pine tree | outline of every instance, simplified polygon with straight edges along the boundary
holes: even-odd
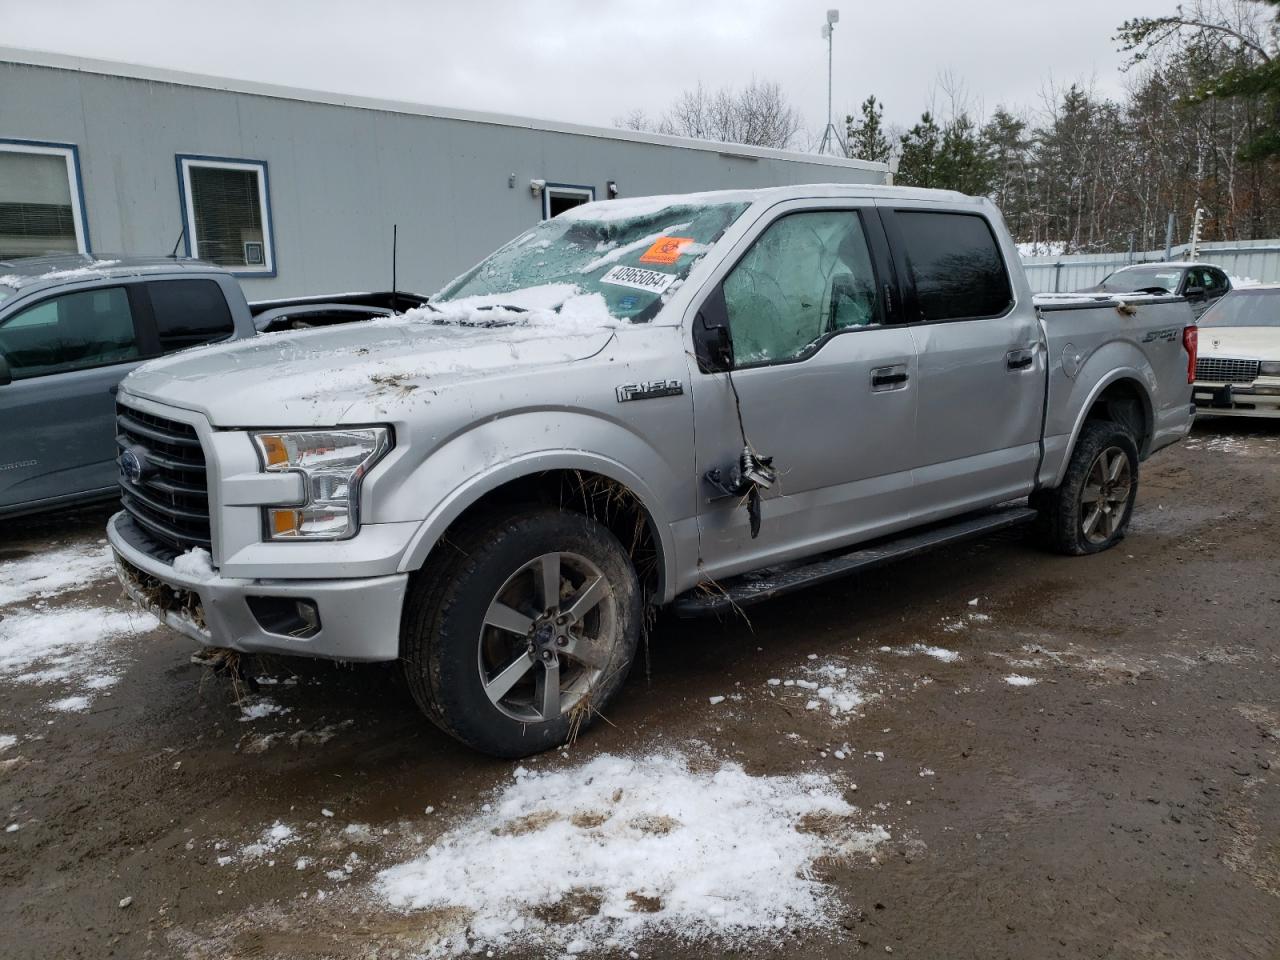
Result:
[[[871,95],[861,104],[860,111],[861,117],[855,122],[854,116],[846,116],[846,149],[849,157],[877,162],[889,162],[892,150],[883,125],[883,105],[878,102],[875,96]]]
[[[900,138],[900,160],[895,182],[905,186],[928,187],[938,187],[938,155],[941,143],[941,132],[930,111],[922,113],[921,120]]]

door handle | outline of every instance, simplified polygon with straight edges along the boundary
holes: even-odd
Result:
[[[908,381],[909,375],[904,369],[892,367],[882,367],[871,370],[871,382],[873,390],[898,389]]]
[[[1010,350],[1006,355],[1006,365],[1008,370],[1015,371],[1025,370],[1031,367],[1034,362],[1034,352],[1029,349]]]

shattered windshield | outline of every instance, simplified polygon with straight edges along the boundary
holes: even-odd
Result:
[[[1178,268],[1153,267],[1120,270],[1107,277],[1101,284],[1102,290],[1108,292],[1132,292],[1152,288],[1159,288],[1171,293],[1176,292],[1182,271]]]
[[[585,295],[597,294],[604,298],[609,315],[621,321],[646,322],[660,310],[664,294],[672,292],[723,233],[746,209],[750,203],[675,204],[631,216],[611,216],[608,200],[545,221],[515,239],[445,287],[430,303],[439,304],[474,297],[490,297],[538,287],[571,285]]]
[[[1205,313],[1197,323],[1202,327],[1280,327],[1280,288],[1259,290],[1233,291],[1225,296]]]

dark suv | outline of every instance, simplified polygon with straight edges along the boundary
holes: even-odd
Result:
[[[1221,268],[1207,264],[1187,262],[1168,262],[1131,265],[1114,272],[1087,292],[1125,293],[1142,292],[1172,294],[1185,297],[1190,303],[1197,318],[1222,296],[1231,290],[1230,280]]]

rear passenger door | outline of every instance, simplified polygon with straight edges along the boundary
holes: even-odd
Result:
[[[1032,489],[1039,448],[1045,376],[1037,314],[1029,294],[1018,300],[1006,260],[1014,252],[1002,250],[995,227],[981,210],[941,210],[936,203],[882,202],[882,214],[904,290],[904,317],[911,325],[918,351],[917,420],[912,474],[918,520],[924,522],[1025,495]]]

